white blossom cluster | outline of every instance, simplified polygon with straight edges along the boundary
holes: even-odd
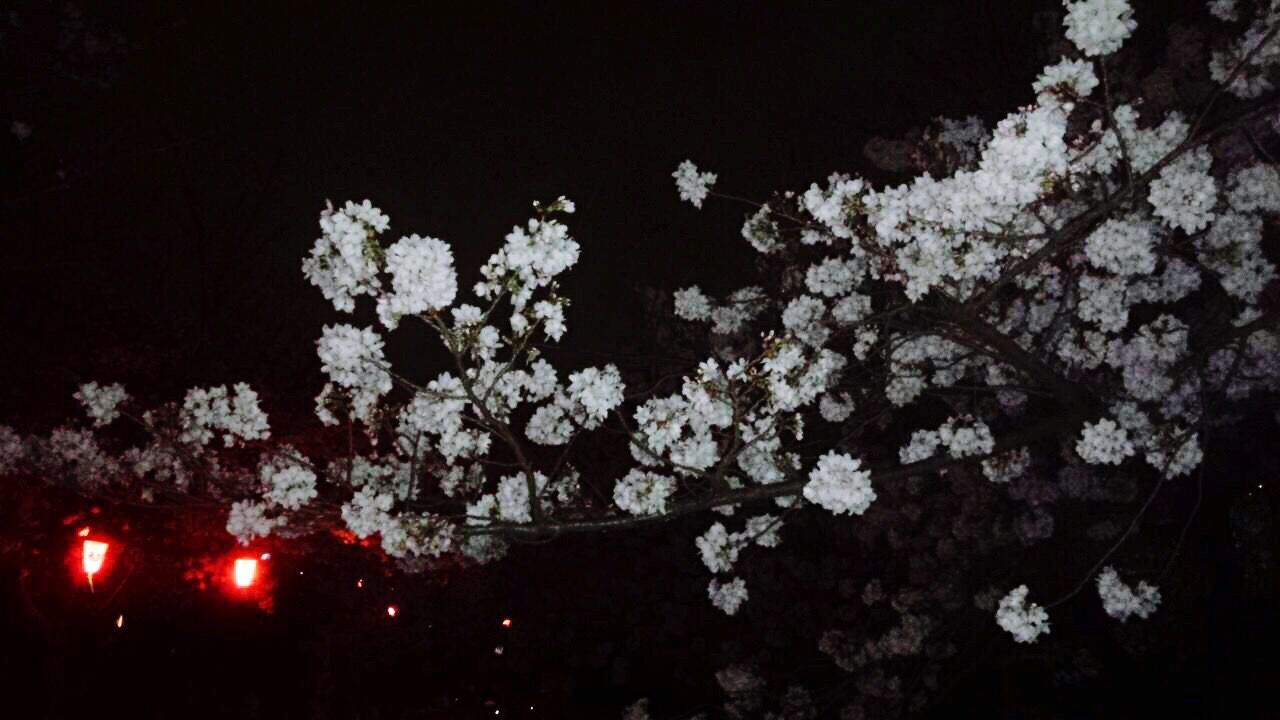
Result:
[[[412,464],[393,457],[384,458],[356,456],[349,462],[336,463],[329,468],[328,475],[337,484],[347,484],[354,491],[349,500],[342,505],[340,512],[342,520],[353,534],[362,539],[379,533],[384,551],[395,557],[425,553],[434,546],[431,542],[421,542],[427,537],[422,534],[410,535],[408,531],[414,529],[413,516],[402,512],[392,513],[397,504],[411,498],[413,489]]]
[[[714,307],[711,313],[712,329],[714,333],[725,335],[736,333],[748,323],[754,320],[767,307],[767,298],[761,287],[749,286],[735,291],[729,295],[725,303]]]
[[[748,597],[748,593],[745,582],[742,578],[734,578],[728,581],[722,582],[718,579],[711,579],[708,588],[708,594],[714,606],[731,616],[735,614]]]
[[[179,490],[187,489],[193,476],[193,469],[183,458],[182,453],[169,444],[158,441],[153,441],[142,447],[130,448],[123,453],[123,461],[136,478],[143,479],[149,477],[157,483],[170,484]],[[144,492],[152,489],[144,487]]]
[[[1226,199],[1232,209],[1241,213],[1265,212],[1273,214],[1280,213],[1280,172],[1272,165],[1255,164],[1232,171],[1227,182]]]
[[[580,245],[569,236],[568,228],[553,217],[529,219],[525,228],[515,227],[507,234],[503,248],[489,258],[481,270],[484,280],[475,285],[474,292],[479,297],[489,299],[503,292],[508,293],[513,308],[516,313],[523,311],[536,290],[549,286],[556,277],[576,264],[580,255]],[[567,213],[572,206],[561,201],[555,206]]]
[[[791,412],[811,403],[838,382],[848,362],[846,357],[827,348],[820,349],[815,352],[801,343],[786,338],[778,339],[772,337],[767,339],[771,346],[762,365],[769,395],[770,407],[773,411]]]
[[[994,448],[994,441],[988,426],[981,421],[970,416],[949,418],[937,431],[941,445],[946,447],[950,456],[957,459],[965,457],[990,454]]]
[[[1185,356],[1188,340],[1188,329],[1185,323],[1170,315],[1162,315],[1144,326],[1127,341],[1113,340],[1108,347],[1106,362],[1121,371],[1125,389],[1132,398],[1142,401],[1157,402],[1168,399],[1175,383],[1170,373],[1174,365]]]
[[[735,534],[730,534],[725,526],[718,522],[710,526],[706,532],[694,541],[703,562],[711,572],[718,573],[729,572],[737,561],[739,552],[744,545],[743,539]]]
[[[609,413],[621,405],[624,399],[624,385],[617,367],[611,364],[601,368],[587,368],[569,375],[567,393],[575,408],[578,422],[588,429],[593,429],[603,422]]]
[[[500,478],[496,492],[483,495],[474,502],[467,505],[467,520],[469,524],[479,525],[491,520],[514,523],[528,523],[532,521],[532,511],[529,476],[523,472]],[[536,471],[533,478],[536,492],[540,498],[548,482],[547,476]]]
[[[830,331],[824,322],[827,308],[821,299],[806,295],[802,295],[789,302],[782,315],[783,326],[797,339],[804,344],[817,348],[825,345],[830,337]]]
[[[286,446],[282,454],[267,458],[260,464],[259,476],[265,490],[263,496],[270,505],[277,506],[286,510],[297,510],[318,495],[316,482],[317,478],[312,470],[296,461],[296,452]]]
[[[1209,0],[1208,5],[1209,12],[1215,17],[1225,22],[1231,22],[1238,19],[1238,15],[1237,0]]]
[[[1076,308],[1076,314],[1080,320],[1095,325],[1101,333],[1086,333],[1086,341],[1090,346],[1069,354],[1084,356],[1080,358],[1082,364],[1088,363],[1090,358],[1096,355],[1096,344],[1105,343],[1106,337],[1103,333],[1115,333],[1124,330],[1129,321],[1129,300],[1128,287],[1123,277],[1100,277],[1086,274],[1081,277],[1079,285],[1080,300]]]
[[[1000,600],[996,613],[997,623],[1014,637],[1018,643],[1033,643],[1041,634],[1048,633],[1050,628],[1047,611],[1035,603],[1027,603],[1028,589],[1026,585],[1021,585],[1011,591]]]
[[[1119,276],[1148,275],[1155,271],[1156,257],[1152,249],[1156,239],[1152,224],[1133,219],[1119,219],[1113,218],[1108,220],[1089,236],[1085,244],[1085,252],[1091,265]]]
[[[1109,418],[1103,418],[1094,423],[1085,423],[1081,436],[1075,447],[1077,454],[1086,462],[1092,464],[1107,464],[1118,465],[1136,451],[1129,439],[1125,429]]]
[[[935,335],[924,335],[907,339],[894,338],[890,362],[891,379],[885,389],[886,396],[895,406],[904,406],[915,400],[931,384],[938,387],[947,387],[959,382],[976,362],[968,359],[965,349],[952,341]]]
[[[957,459],[979,455],[989,455],[994,449],[994,440],[989,428],[985,423],[970,416],[951,417],[937,430],[922,430],[914,432],[908,444],[899,450],[900,461],[904,464],[911,464],[931,457],[941,448],[945,448],[951,457]]]
[[[962,119],[939,118],[941,126],[937,132],[937,142],[957,156],[956,168],[970,168],[978,159],[981,149],[990,138],[990,133],[979,116],[971,115]]]
[[[231,506],[226,526],[227,532],[233,536],[243,545],[249,545],[253,539],[270,535],[273,531],[284,523],[284,518],[268,516],[268,507],[265,503],[249,500],[235,501]]]
[[[391,276],[391,292],[378,297],[377,309],[380,320],[388,329],[395,329],[402,316],[441,310],[452,304],[457,294],[457,276],[453,266],[453,254],[447,243],[435,238],[419,236],[415,234],[403,238],[386,250],[386,267]]]
[[[95,427],[104,427],[120,416],[119,406],[128,400],[129,396],[121,384],[100,385],[96,382],[89,382],[81,385],[78,391],[74,394],[74,398],[81,403]]]
[[[331,204],[320,215],[321,237],[316,240],[309,256],[302,262],[303,273],[339,311],[350,312],[354,310],[354,298],[364,294],[373,295],[382,287],[378,277],[381,250],[377,242],[377,235],[389,228],[389,218],[367,200],[361,204],[348,202],[341,210],[335,210]]]
[[[846,296],[864,279],[867,269],[866,261],[858,257],[828,257],[810,266],[806,271],[805,282],[811,293],[829,298],[836,298]]]
[[[535,303],[533,307],[533,318],[542,325],[545,335],[554,342],[560,340],[566,330],[563,303],[544,300]],[[522,324],[517,318],[523,317],[518,313],[512,316],[512,323],[514,329]]]
[[[181,441],[199,446],[205,446],[217,433],[221,433],[226,447],[230,447],[238,441],[264,440],[270,437],[267,417],[259,407],[257,393],[244,383],[233,385],[234,395],[229,395],[226,386],[218,386],[207,389],[193,388],[186,394],[181,414]]]
[[[1198,433],[1188,433],[1184,431],[1179,433],[1171,433],[1150,443],[1145,457],[1151,466],[1161,471],[1166,478],[1173,478],[1189,474],[1194,468],[1198,467],[1203,459],[1203,452],[1200,446]]]
[[[687,201],[695,207],[700,208],[710,189],[717,180],[716,174],[709,172],[700,172],[695,164],[689,160],[684,160],[672,174],[676,184],[681,200]]]
[[[871,471],[861,469],[861,461],[847,454],[838,454],[832,451],[822,456],[810,473],[809,478],[803,489],[804,498],[836,514],[863,514],[877,497],[871,485]]]
[[[677,317],[691,321],[705,321],[710,319],[712,308],[711,300],[696,285],[675,292],[673,296],[675,313]]]
[[[780,518],[769,514],[763,514],[748,519],[741,534],[745,539],[762,547],[777,547],[781,542],[780,530],[782,524]]]
[[[1031,454],[1025,447],[1019,449],[991,457],[982,462],[982,469],[985,477],[993,483],[1004,484],[1021,477],[1025,474],[1031,465]]]
[[[757,252],[766,255],[774,253],[782,249],[783,245],[780,239],[780,232],[778,224],[772,217],[772,210],[767,204],[761,206],[759,210],[747,219],[742,228],[741,234]]]
[[[1223,84],[1227,91],[1239,98],[1249,99],[1258,97],[1274,88],[1271,78],[1272,72],[1280,61],[1280,45],[1270,33],[1280,15],[1280,8],[1275,3],[1262,0],[1248,26],[1239,36],[1227,44],[1212,51],[1209,66],[1210,77],[1216,83]],[[1218,17],[1226,22],[1239,19],[1236,3],[1225,0],[1214,0],[1209,9]]]
[[[318,355],[322,365],[322,371],[328,375],[333,384],[348,391],[350,395],[353,417],[369,423],[375,407],[380,398],[391,390],[392,382],[388,364],[383,354],[383,340],[371,327],[359,328],[344,324],[324,326],[322,337],[317,342]]]
[[[637,469],[633,469],[615,485],[613,496],[614,501],[620,509],[634,515],[652,515],[665,513],[667,509],[667,500],[676,490],[675,481],[670,477]]]
[[[526,426],[526,436],[532,441],[538,444],[552,446],[563,445],[569,441],[572,436],[574,429],[569,413],[565,406],[569,404],[564,394],[558,394],[554,402],[538,407],[530,418]]]
[[[1079,0],[1075,2],[1064,0],[1068,11],[1064,22],[1067,37],[1087,56],[1106,55],[1115,52],[1137,27],[1137,22],[1133,17],[1133,12],[1127,0]]]
[[[482,455],[489,450],[491,441],[490,434],[481,428],[469,429],[463,419],[464,411],[469,404],[463,381],[450,373],[445,372],[429,382],[424,390],[417,393],[401,411],[399,418],[398,435],[403,438],[433,437],[437,442],[436,448],[443,456],[447,464],[454,465],[459,458],[468,459]]]
[[[721,522],[712,524],[704,534],[695,539],[695,543],[704,564],[714,573],[729,573],[737,561],[741,550],[753,543],[762,547],[776,547],[781,541],[779,531],[782,523],[779,518],[767,514],[749,518],[742,531],[731,534]],[[747,598],[745,582],[738,577],[726,582],[714,578],[711,582],[710,596],[714,605],[731,616]]]
[[[1218,281],[1227,293],[1246,303],[1256,303],[1264,288],[1277,276],[1275,266],[1266,257],[1262,249],[1262,219],[1256,215],[1228,212],[1219,216],[1205,232],[1196,238],[1195,244],[1199,261],[1217,276]]]
[[[1148,198],[1154,209],[1155,215],[1161,219],[1165,225],[1182,229],[1189,233],[1197,232],[1207,226],[1214,217],[1214,207],[1217,202],[1217,182],[1209,173],[1212,157],[1204,147],[1198,147],[1182,155],[1161,169],[1156,179],[1151,182]]]
[[[1255,392],[1280,390],[1280,336],[1276,332],[1259,329],[1249,334],[1242,347],[1224,348],[1213,353],[1210,357],[1206,379],[1216,387],[1225,388],[1226,396],[1233,400],[1242,400]],[[1236,321],[1237,327],[1243,321],[1253,321],[1254,312],[1246,312]]]
[[[5,425],[0,425],[0,475],[6,475],[15,471],[18,465],[27,456],[27,447],[19,434],[10,427]]]
[[[445,518],[429,513],[414,514],[405,512],[392,517],[380,530],[382,548],[389,556],[397,558],[416,557],[438,557],[454,548],[456,540],[456,526]]]
[[[1131,445],[1135,452],[1144,450],[1148,464],[1169,479],[1185,475],[1198,466],[1204,455],[1199,443],[1199,436],[1181,423],[1174,421],[1157,426],[1148,415],[1133,401],[1115,402],[1111,407],[1112,414],[1126,436],[1126,443]]]
[[[819,400],[819,411],[822,418],[828,422],[837,423],[843,422],[853,413],[855,404],[848,392],[842,392],[838,394],[826,393]]]
[[[673,295],[675,315],[681,319],[697,322],[712,321],[712,332],[726,336],[736,333],[757,317],[767,306],[767,298],[761,289],[753,286],[739,289],[728,296],[723,303],[718,304],[697,286],[693,286],[676,291]]]
[[[686,377],[680,394],[649,399],[637,408],[634,415],[636,425],[631,446],[632,457],[643,465],[653,466],[666,462],[671,464],[679,475],[690,476],[707,470],[720,460],[720,447],[714,432],[730,427],[733,421],[733,410],[726,398],[732,391],[731,382],[716,360],[711,359],[701,363],[696,377]]]
[[[738,427],[745,447],[738,455],[737,464],[752,482],[763,485],[781,482],[801,466],[798,454],[783,451],[783,445],[776,415],[768,415],[757,416],[750,413]]]
[[[47,439],[40,440],[24,454],[35,455],[41,470],[68,475],[77,485],[88,489],[101,488],[121,473],[119,462],[104,450],[93,433],[86,429],[59,427],[52,430]]]
[[[1084,60],[1073,60],[1064,58],[1055,65],[1048,66],[1033,85],[1033,90],[1038,93],[1037,102],[1047,105],[1059,102],[1059,98],[1069,102],[1076,98],[1087,97],[1100,84],[1091,62]]]
[[[1143,581],[1139,582],[1136,592],[1121,580],[1114,568],[1108,566],[1101,571],[1097,579],[1097,587],[1105,612],[1110,616],[1123,622],[1135,615],[1144,620],[1156,610],[1161,600],[1159,589]]]
[[[849,217],[861,209],[861,194],[867,189],[864,180],[835,172],[828,179],[828,186],[825,190],[815,183],[804,193],[802,200],[805,210],[835,237],[847,239],[853,237],[853,231],[848,223]]]
[[[1068,147],[1065,141],[1067,115],[1063,106],[1033,106],[1000,122],[974,170],[965,170],[938,181],[925,174],[911,184],[866,194],[867,218],[875,229],[877,243],[893,249],[908,299],[916,302],[933,287],[947,281],[971,285],[994,274],[996,266],[1011,252],[1008,246],[992,242],[984,233],[1001,227],[1029,233],[1041,232],[1043,223],[1025,209],[1046,192],[1046,181],[1066,173],[1068,165]]]

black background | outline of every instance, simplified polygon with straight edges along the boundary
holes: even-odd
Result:
[[[324,200],[370,199],[392,217],[392,234],[427,233],[453,243],[465,286],[533,200],[570,196],[579,210],[568,222],[584,253],[564,284],[572,304],[565,346],[585,355],[636,349],[641,286],[670,290],[697,282],[716,294],[750,283],[748,249],[737,233],[746,208],[711,199],[701,212],[679,202],[669,174],[686,156],[720,175],[719,189],[749,198],[806,186],[837,170],[879,177],[860,152],[874,135],[894,136],[937,115],[996,119],[1033,97],[1029,85],[1045,62],[1059,3],[1036,1],[876,2],[848,3],[650,3],[411,5],[121,2],[87,5],[77,27],[57,4],[20,3],[4,35],[5,117],[30,123],[31,138],[3,137],[0,302],[6,350],[0,410],[37,425],[75,412],[70,394],[83,379],[127,380],[136,393],[171,399],[193,385],[249,380],[259,384],[272,417],[305,415],[321,382],[312,344],[323,323],[341,321],[299,272]],[[320,558],[282,552],[273,562],[273,613],[181,581],[183,538],[159,538],[138,520],[127,582],[93,595],[69,588],[60,562],[25,559],[6,568],[12,602],[0,651],[4,676],[23,691],[6,697],[53,716],[210,717],[483,717],[616,717],[624,703],[648,695],[668,718],[718,701],[712,672],[742,657],[783,657],[798,680],[834,688],[842,679],[814,647],[821,629],[837,624],[840,580],[857,573],[856,560],[823,551],[841,531],[824,526],[787,535],[787,555],[771,560],[743,615],[726,619],[704,599],[706,576],[691,545],[704,520],[625,535],[573,539],[519,550],[492,569],[419,578],[385,573],[368,555],[340,549]],[[1171,629],[1195,660],[1170,679],[1158,659],[1134,660],[1111,645],[1103,680],[1084,698],[1052,693],[1041,677],[975,652],[973,677],[939,712],[1005,717],[1110,716],[1149,710],[1179,715],[1252,705],[1241,697],[1275,671],[1255,607],[1221,601],[1213,582],[1188,590],[1184,611],[1197,625]],[[1138,46],[1160,47],[1165,25],[1199,3],[1138,2]],[[438,360],[426,338],[404,337],[392,346],[399,362],[424,377]],[[1222,539],[1193,545],[1190,562],[1233,581]],[[1203,538],[1231,535],[1210,523]]]

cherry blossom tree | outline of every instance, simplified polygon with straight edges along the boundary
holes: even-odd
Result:
[[[1280,173],[1270,153],[1280,142],[1280,100],[1271,84],[1280,61],[1280,2],[1215,0],[1208,8],[1216,23],[1202,70],[1214,85],[1191,102],[1146,101],[1144,79],[1118,58],[1141,21],[1125,0],[1065,2],[1064,56],[1044,69],[1022,106],[988,129],[978,120],[941,120],[899,147],[920,175],[887,187],[844,172],[753,204],[741,228],[742,252],[756,254],[761,276],[720,298],[695,285],[673,292],[670,321],[697,335],[700,358],[645,386],[631,385],[617,362],[584,367],[552,362],[554,344],[569,332],[559,279],[577,264],[582,248],[570,232],[573,201],[534,202],[530,220],[515,226],[474,276],[457,267],[447,240],[392,232],[391,218],[368,200],[327,206],[302,272],[341,315],[372,307],[377,323],[361,326],[340,319],[322,329],[315,347],[328,380],[315,399],[315,416],[339,441],[309,453],[275,440],[256,392],[245,384],[191,389],[182,399],[146,408],[118,384],[85,383],[74,392],[87,416],[38,435],[0,428],[0,472],[53,478],[90,496],[173,503],[213,500],[225,507],[226,530],[245,545],[269,536],[294,539],[335,529],[366,541],[410,571],[427,571],[441,559],[497,562],[511,542],[618,531],[699,513],[707,527],[690,548],[706,565],[709,602],[731,616],[752,600],[741,566],[786,541],[788,526],[826,514],[881,532],[893,518],[952,513],[913,546],[889,529],[891,547],[919,552],[929,580],[887,595],[878,578],[859,591],[865,606],[890,605],[896,619],[882,635],[833,630],[818,645],[841,668],[858,671],[865,702],[902,703],[930,679],[898,677],[888,669],[897,658],[945,651],[948,641],[930,605],[975,604],[1020,644],[1052,632],[1052,610],[1094,586],[1105,613],[1122,621],[1159,612],[1158,574],[1112,567],[1160,491],[1203,474],[1206,442],[1248,416],[1273,412],[1280,376],[1274,274],[1264,238],[1280,210]],[[1029,586],[1007,567],[1000,584],[983,584],[938,569],[965,552],[996,556],[1011,544],[1031,547],[1053,535],[1056,503],[1123,506],[1129,520],[1089,527],[1105,543],[1090,571],[1067,586]],[[387,361],[384,339],[391,333],[427,333],[439,340],[453,367],[422,383]],[[743,202],[716,190],[721,178],[686,160],[673,172],[677,193],[697,211],[710,202]],[[730,667],[718,675],[732,716],[758,710],[760,682],[747,667]],[[147,432],[142,442],[117,427],[127,420]],[[610,463],[585,452],[591,446],[611,448]],[[995,508],[1002,497],[1017,504],[1013,514]]]

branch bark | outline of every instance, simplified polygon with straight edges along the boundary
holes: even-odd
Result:
[[[723,505],[745,503],[800,494],[808,480],[803,477],[770,485],[759,485],[715,493],[709,496],[676,503],[668,512],[656,515],[638,516],[615,515],[596,519],[557,521],[527,524],[498,523],[464,528],[463,534],[490,534],[521,539],[547,538],[565,534],[632,529],[671,521],[676,518]],[[991,455],[958,459],[940,455],[914,463],[875,471],[871,474],[873,483],[894,481],[917,475],[934,473],[965,463],[974,462],[1069,431],[1090,417],[1088,410],[1076,407],[1024,429],[1009,434],[997,442]]]

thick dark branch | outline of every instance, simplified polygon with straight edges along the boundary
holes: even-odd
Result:
[[[675,518],[721,506],[796,495],[802,493],[807,477],[769,485],[759,485],[721,492],[676,503],[668,512],[656,515],[638,516],[615,515],[603,518],[527,524],[494,523],[462,529],[465,534],[490,534],[522,539],[544,538],[565,534],[631,529],[670,521]],[[1078,425],[1090,417],[1088,412],[1077,407],[1025,429],[1008,434],[996,443],[992,456],[1067,432],[1073,432]],[[963,463],[976,462],[990,456],[955,459],[944,454],[923,461],[872,472],[872,483],[888,482],[918,475],[932,474]]]
[[[1089,403],[1089,393],[1080,386],[1066,379],[1034,354],[1026,350],[1015,341],[980,318],[970,308],[940,294],[939,305],[942,317],[949,323],[979,343],[997,359],[1017,369],[1050,392],[1065,407],[1078,407]]]

